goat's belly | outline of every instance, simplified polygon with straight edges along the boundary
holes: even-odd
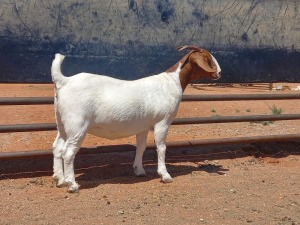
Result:
[[[117,139],[128,137],[142,132],[145,131],[154,130],[149,127],[144,126],[144,127],[138,126],[140,127],[126,126],[117,127],[111,126],[94,126],[88,129],[88,133],[96,136],[112,140]]]

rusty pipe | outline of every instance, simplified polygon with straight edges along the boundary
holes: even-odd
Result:
[[[199,124],[218,123],[222,123],[243,122],[249,122],[264,121],[268,121],[289,120],[296,120],[300,119],[300,114],[282,114],[280,115],[259,115],[239,116],[228,116],[208,117],[204,117],[184,118],[177,118],[173,121],[172,125],[176,125],[195,124]]]
[[[279,115],[260,115],[238,116],[231,116],[209,117],[204,117],[182,118],[175,118],[171,125],[178,125],[197,124],[220,123],[244,122],[269,121],[290,120],[296,120],[300,119],[300,114],[283,114]],[[29,124],[7,125],[0,125],[0,133],[17,132],[41,131],[47,131],[56,130],[56,123],[42,123],[40,124]]]
[[[183,95],[182,100],[183,101],[233,101],[252,100],[279,100],[296,99],[300,99],[300,95],[298,94],[240,94],[226,94],[224,95]]]
[[[56,130],[56,124],[54,123],[42,123],[38,124],[25,124],[7,125],[0,125],[0,133],[17,132],[22,132],[39,131],[47,131]]]
[[[183,95],[182,97],[182,101],[229,101],[252,100],[277,100],[296,99],[300,99],[300,95],[298,94],[245,94],[241,95],[237,94],[229,94],[225,95]],[[1,98],[0,99],[0,105],[30,105],[49,104],[53,104],[54,102],[54,98],[52,97],[3,97]]]
[[[49,104],[53,104],[54,102],[54,98],[52,97],[3,97],[1,98],[0,99],[0,105],[36,105]]]
[[[234,144],[247,143],[270,142],[290,141],[295,140],[300,140],[300,134],[288,134],[284,135],[271,135],[263,136],[241,137],[226,138],[214,139],[192,140],[184,141],[168,142],[167,145],[168,149],[179,148],[193,147],[215,145],[221,145]],[[81,147],[78,153],[79,155],[94,154],[104,153],[123,152],[134,151],[136,147],[135,145],[125,144],[127,145],[116,145],[106,146],[88,147]],[[36,150],[32,151],[28,151],[6,152],[0,152],[0,160],[25,159],[37,158],[46,157],[52,157],[52,150]],[[152,150],[156,148],[155,144],[147,144],[147,150],[152,149]]]

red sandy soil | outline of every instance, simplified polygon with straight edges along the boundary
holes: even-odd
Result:
[[[248,144],[170,149],[167,154],[167,168],[174,179],[172,184],[161,183],[156,171],[156,160],[154,151],[147,151],[144,158],[147,177],[135,178],[132,167],[134,152],[77,156],[75,165],[77,181],[81,185],[79,194],[68,194],[65,188],[56,188],[52,178],[52,158],[0,161],[0,224],[262,224],[294,225],[300,223],[300,141],[296,140],[289,142],[258,143]],[[257,136],[280,134],[300,134],[300,120],[293,121],[279,121],[266,125],[259,123],[238,123],[171,126],[167,141]],[[270,108],[277,107],[287,114],[299,113],[300,104],[298,100],[268,100],[262,101],[189,102],[181,103],[177,117],[199,117],[271,114]],[[6,133],[0,134],[0,152],[36,150],[50,149],[56,134],[55,130],[46,132]],[[36,106],[0,106],[0,124],[55,123],[53,105],[38,105]],[[232,86],[196,85],[188,87],[184,94],[208,95],[213,94],[243,94],[300,93],[292,90],[278,91],[270,91],[268,84],[257,84],[247,87],[236,84]],[[0,84],[0,97],[53,97],[53,84]],[[111,141],[88,135],[83,146],[93,146],[135,143],[135,137]],[[149,134],[148,143],[153,143],[153,135]],[[284,84],[295,88],[300,84]],[[275,87],[283,84],[274,84]]]

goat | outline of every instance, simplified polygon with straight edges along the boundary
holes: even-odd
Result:
[[[193,46],[182,46],[177,48],[180,52],[185,49],[190,50],[180,61],[166,71],[159,74],[132,81],[125,81],[106,76],[87,73],[80,73],[70,77],[64,77],[60,69],[64,56],[60,54],[56,54],[51,67],[51,73],[55,88],[55,113],[58,132],[53,145],[53,176],[58,187],[68,186],[68,192],[77,192],[80,186],[75,182],[74,167],[74,158],[87,133],[108,139],[116,139],[136,135],[136,153],[133,168],[136,176],[146,176],[142,163],[142,159],[146,146],[148,131],[154,131],[155,142],[157,147],[158,167],[157,171],[164,183],[172,182],[172,178],[167,171],[165,163],[166,141],[167,133],[170,125],[176,115],[183,92],[190,82],[204,77],[216,80],[220,78],[221,69],[215,58],[206,50]]]

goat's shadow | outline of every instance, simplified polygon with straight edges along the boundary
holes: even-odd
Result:
[[[78,165],[79,169],[75,170],[77,175],[76,179],[79,184],[81,189],[90,189],[105,183],[122,184],[129,184],[149,181],[155,179],[160,180],[159,176],[157,173],[157,161],[155,151],[149,151],[145,153],[143,163],[147,175],[142,177],[136,177],[133,171],[132,162],[135,153],[124,156],[114,156],[120,158],[114,163],[110,163],[103,165],[90,164],[85,166],[83,165]],[[223,175],[229,170],[220,165],[211,162],[211,164],[204,155],[178,152],[179,151],[167,154],[167,167],[168,171],[173,178],[184,175],[190,174],[192,175],[196,172],[201,171],[205,173],[212,173],[216,175]],[[78,161],[79,164],[82,163]],[[102,157],[101,161],[103,161]]]
[[[275,158],[284,157],[293,154],[300,154],[300,147],[299,142],[285,142],[283,143],[271,143],[249,144],[218,146],[169,149],[166,158],[168,171],[173,178],[189,174],[193,175],[198,172],[216,175],[224,175],[230,170],[221,164],[215,162],[215,160],[222,159],[231,159],[249,156],[259,157],[270,156]],[[145,153],[143,163],[148,176],[142,177],[135,177],[132,166],[135,152],[111,153],[87,155],[78,155],[75,160],[75,167],[76,179],[82,189],[88,189],[96,187],[102,184],[112,183],[115,184],[126,184],[144,182],[155,179],[160,179],[157,173],[157,161],[155,151],[148,149]],[[48,176],[52,175],[52,158],[46,158],[41,160],[34,159],[26,160],[2,161],[0,169],[0,180]]]

